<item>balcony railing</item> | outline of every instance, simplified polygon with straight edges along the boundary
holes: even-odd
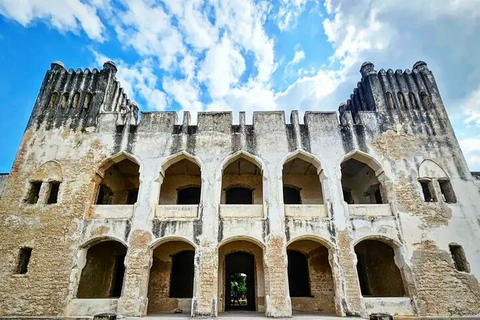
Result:
[[[92,316],[103,313],[117,313],[118,298],[101,298],[81,299],[75,298],[77,299],[72,299],[72,303],[71,307],[70,316],[81,316],[83,317],[88,316]]]
[[[258,205],[254,204],[241,205],[239,204],[220,204],[220,214],[221,218],[263,218],[263,205],[261,204]]]
[[[197,218],[198,210],[198,205],[157,205],[156,208],[155,217],[159,219],[193,219]]]
[[[285,216],[293,218],[301,219],[322,218],[327,218],[329,217],[326,205],[322,204],[290,204],[285,206]]]
[[[94,205],[92,209],[92,219],[128,219],[132,217],[134,212],[134,205]]]
[[[364,304],[366,309],[369,314],[374,313],[382,313],[404,315],[414,315],[411,299],[408,297],[362,297]]]
[[[392,216],[392,212],[389,204],[352,204],[348,206],[350,216],[357,217],[375,217],[388,216]]]

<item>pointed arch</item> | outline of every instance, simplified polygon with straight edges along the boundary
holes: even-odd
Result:
[[[240,151],[223,160],[221,167],[222,186],[221,203],[224,204],[263,204],[263,164],[259,158],[247,153]],[[246,188],[243,186],[249,186]]]
[[[160,168],[160,172],[164,178],[165,174],[165,173],[168,168],[176,163],[186,159],[196,164],[200,169],[200,171],[202,167],[202,163],[201,160],[197,157],[191,154],[184,151],[182,151],[168,157],[161,163]]]
[[[61,164],[57,161],[51,160],[44,163],[35,170],[30,179],[31,180],[42,181],[46,182],[53,181],[63,182],[63,172]]]
[[[160,176],[159,181],[161,181],[159,197],[159,205],[170,205],[174,204],[185,205],[196,205],[200,204],[201,198],[201,188],[202,184],[201,169],[201,163],[199,159],[183,151],[167,158],[162,164],[160,170]]]
[[[221,165],[221,169],[222,171],[229,165],[235,161],[241,158],[242,158],[253,163],[263,172],[264,164],[262,160],[258,157],[254,155],[241,150],[228,157],[223,161]]]
[[[433,179],[431,178],[442,179],[449,179],[448,176],[444,170],[434,161],[429,159],[425,159],[420,165],[418,171],[418,177],[421,178],[428,178]]]
[[[297,149],[297,150],[293,152],[288,154],[282,159],[281,164],[282,166],[289,162],[290,161],[296,158],[300,159],[313,165],[317,168],[317,174],[319,175],[322,173],[324,166],[320,159],[316,157],[316,156],[301,149]],[[279,167],[279,170],[282,170],[282,167]]]
[[[345,155],[341,160],[339,164],[345,163],[347,161],[351,159],[353,159],[363,163],[367,165],[375,171],[376,176],[380,175],[383,171],[383,169],[379,161],[377,160],[371,155],[359,150],[353,150]]]
[[[135,204],[138,198],[138,192],[140,185],[140,179],[141,161],[136,157],[131,154],[122,151],[102,161],[97,168],[94,179],[95,185],[95,203],[100,205],[111,204]],[[111,174],[106,174],[108,172]]]

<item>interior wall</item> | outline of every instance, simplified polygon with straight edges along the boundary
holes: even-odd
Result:
[[[159,245],[153,251],[153,261],[150,273],[148,291],[148,305],[147,312],[151,314],[166,312],[173,312],[177,309],[182,309],[183,313],[190,313],[190,309],[191,303],[187,304],[183,303],[185,299],[173,298],[169,298],[171,274],[172,262],[172,257],[178,253],[187,250],[194,250],[194,247],[188,243],[180,241],[170,241]]]
[[[222,181],[222,190],[221,203],[225,205],[226,199],[225,194],[225,190],[235,186],[245,187],[247,186],[254,189],[253,196],[254,204],[263,204],[263,182],[262,175],[246,174],[223,174]]]
[[[117,164],[115,164],[105,171],[104,176],[100,183],[106,185],[113,191],[114,195],[112,204],[124,204],[127,202],[128,190],[138,189],[140,184],[139,177],[139,173],[135,176],[126,176],[117,168]],[[122,160],[125,161],[130,161],[128,160]]]
[[[114,241],[105,241],[92,246],[87,250],[86,263],[82,271],[76,298],[106,298],[111,297],[113,289],[115,273],[115,266],[116,256],[126,254],[126,247],[121,243]]]
[[[362,295],[376,297],[401,297],[405,296],[405,289],[400,271],[394,260],[394,251],[392,247],[378,240],[364,240],[355,246],[355,251],[357,255],[357,271],[359,279],[362,289]]]
[[[351,190],[351,193],[354,204],[369,204],[371,200],[364,195],[367,190],[373,185],[379,184],[378,178],[375,175],[375,171],[366,165],[361,169],[352,177],[348,177],[342,174],[342,187]]]
[[[295,311],[312,312],[335,313],[335,294],[334,285],[331,267],[329,261],[328,249],[320,243],[310,240],[298,240],[289,245],[287,249],[301,252],[307,255],[308,261],[309,277],[311,297],[291,297],[292,305],[292,309]]]
[[[302,204],[324,204],[322,189],[318,175],[311,175],[289,174],[284,174],[283,177],[283,185],[289,185],[294,186],[298,188],[301,188],[300,192],[301,196]]]
[[[197,175],[166,175],[161,186],[160,193],[159,204],[164,205],[173,205],[177,204],[177,189],[188,186],[201,186],[201,176]]]
[[[226,281],[225,276],[225,257],[229,254],[235,252],[246,252],[254,255],[255,263],[255,290],[256,310],[259,312],[265,312],[265,284],[264,275],[263,254],[263,250],[256,244],[252,242],[243,240],[228,242],[219,248],[219,259],[218,270],[219,274],[218,281],[219,310],[221,312],[225,311],[225,285]]]

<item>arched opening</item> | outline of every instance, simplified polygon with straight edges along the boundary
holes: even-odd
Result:
[[[367,164],[360,160],[355,159],[355,157],[351,157],[343,162],[341,165],[342,181],[341,179],[342,185],[344,201],[350,204],[378,204],[387,203],[381,183],[379,181],[375,171]]]
[[[198,204],[200,203],[201,189],[201,171],[199,166],[191,160],[185,158],[169,166],[165,172],[165,175],[161,186],[159,204],[164,205],[168,204],[191,205]]]
[[[438,164],[431,160],[427,159],[422,162],[419,168],[419,176],[418,180],[422,190],[423,196],[425,202],[436,202],[440,198],[443,202],[450,203],[456,203],[457,199],[455,193],[448,177],[446,173]]]
[[[298,157],[296,157],[284,164],[282,172],[284,204],[324,204],[321,182],[320,184],[320,179],[317,166]]]
[[[82,271],[79,285],[77,293],[77,298],[105,298],[120,297],[122,291],[125,269],[124,262],[127,249],[121,242],[110,240],[95,244],[88,249],[86,257],[86,263]]]
[[[97,199],[96,204],[100,205],[107,204],[111,205],[114,204],[133,204],[137,202],[139,183],[140,185],[139,176],[139,168],[138,164],[127,158],[126,158],[118,162],[110,163],[110,166],[104,171],[104,175],[99,184]]]
[[[231,162],[224,168],[222,178],[222,204],[263,204],[263,185],[261,168],[245,157],[239,157]]]
[[[357,272],[361,290],[362,296],[379,297],[401,297],[405,296],[405,289],[400,271],[394,260],[395,253],[392,247],[385,243],[377,240],[363,240],[355,246],[355,251],[357,258]]]
[[[157,246],[153,251],[153,261],[150,273],[148,292],[148,313],[152,314],[166,312],[174,312],[180,309],[184,313],[190,313],[193,294],[194,276],[194,262],[195,248],[189,243],[182,241],[168,241]]]
[[[308,240],[299,240],[292,242],[287,248],[289,289],[293,311],[330,313],[335,313],[335,293],[332,272],[329,261],[329,253],[328,248],[316,241]]]
[[[220,307],[220,311],[242,310],[251,311],[265,311],[265,298],[263,256],[263,251],[260,246],[252,242],[244,240],[237,240],[222,245],[219,249],[219,291],[221,303]]]

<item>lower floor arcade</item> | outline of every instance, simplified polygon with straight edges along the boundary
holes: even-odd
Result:
[[[345,284],[340,275],[344,271],[328,242],[313,238],[304,237],[285,244],[283,248],[285,264],[283,268],[266,264],[267,250],[266,245],[247,237],[222,242],[216,249],[216,263],[214,268],[202,268],[197,245],[181,238],[166,239],[149,246],[144,252],[148,257],[148,277],[142,282],[147,286],[145,311],[140,315],[171,315],[177,313],[192,315],[196,297],[201,296],[202,281],[208,279],[217,283],[215,304],[217,314],[224,312],[245,312],[250,311],[269,315],[267,309],[276,286],[283,287],[277,283],[283,281],[286,296],[290,303],[291,312],[306,312],[310,314],[348,316],[339,293],[345,296]],[[79,276],[72,304],[72,315],[92,315],[104,312],[113,312],[121,314],[121,304],[126,304],[128,297],[124,293],[129,282],[125,281],[127,270],[132,265],[128,263],[129,254],[134,254],[119,240],[108,238],[95,241],[83,247],[80,255],[82,262],[78,264]],[[405,271],[400,267],[401,261],[398,248],[384,240],[374,239],[364,239],[353,246],[352,257],[357,288],[363,299],[372,302],[377,299],[379,305],[388,299],[402,303],[409,302]],[[280,274],[278,270],[284,270],[285,277]],[[405,311],[411,313],[411,305]]]

